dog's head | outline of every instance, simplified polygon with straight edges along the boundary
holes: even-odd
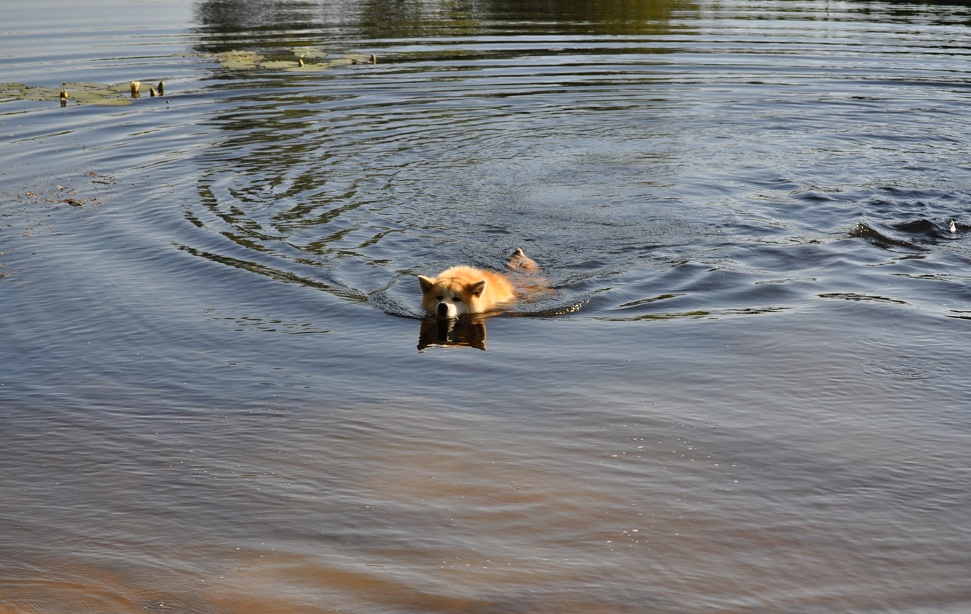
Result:
[[[430,315],[446,318],[456,318],[462,315],[478,312],[478,301],[485,289],[487,283],[484,279],[467,283],[453,277],[430,278],[423,276],[418,277],[422,292],[422,309]]]

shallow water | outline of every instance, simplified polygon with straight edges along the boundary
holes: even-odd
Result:
[[[0,82],[30,85],[0,98],[0,612],[338,612],[961,612],[970,608],[971,370],[965,351],[971,338],[971,169],[967,156],[971,123],[971,9],[958,5],[858,2],[610,3],[186,2],[157,7],[113,0],[91,5],[51,1],[5,7],[0,32]],[[551,288],[477,328],[451,331],[455,340],[483,334],[486,350],[421,342],[416,277],[458,262],[496,268],[519,245],[540,264]],[[120,85],[165,82],[165,94],[115,106],[46,100],[35,91],[74,83]]]

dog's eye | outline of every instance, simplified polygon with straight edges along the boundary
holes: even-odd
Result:
[[[454,300],[456,302],[460,302],[462,301],[461,297],[455,297]]]
[[[443,295],[438,295],[437,298],[437,300],[443,300]]]

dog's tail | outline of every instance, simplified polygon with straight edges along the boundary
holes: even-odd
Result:
[[[539,271],[539,265],[525,254],[522,248],[516,248],[510,258],[507,264],[508,268],[513,270],[534,271]]]

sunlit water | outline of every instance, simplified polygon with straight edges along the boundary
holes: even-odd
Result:
[[[971,359],[971,163],[971,10],[960,6],[865,2],[608,3],[434,2],[208,2],[149,4],[114,1],[19,3],[4,7],[0,34],[0,358],[0,612],[964,612],[971,608]],[[541,264],[550,287],[487,323],[486,351],[446,344],[472,333],[431,328],[421,342],[417,276],[460,262],[496,268],[520,245]],[[165,83],[165,94],[117,106],[57,101],[8,84],[79,91],[79,84],[128,85]],[[229,51],[262,62],[259,67],[225,63]]]

